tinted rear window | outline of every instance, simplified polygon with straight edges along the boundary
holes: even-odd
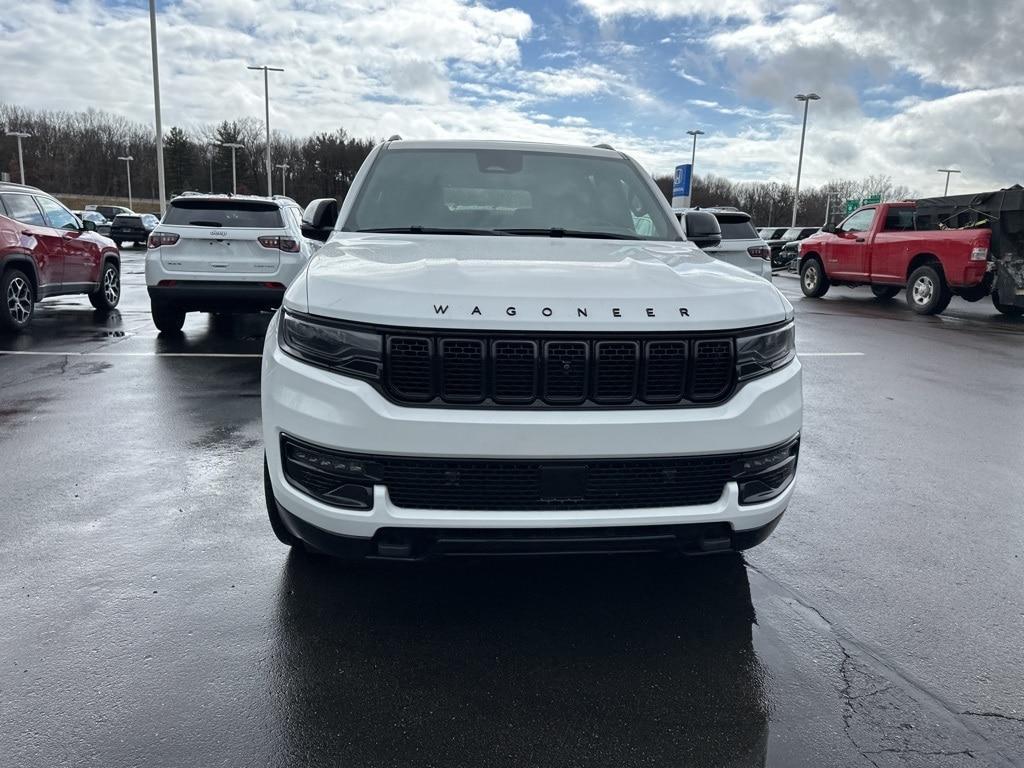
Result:
[[[142,225],[141,218],[136,215],[118,214],[120,215],[115,216],[114,223],[123,226],[130,226],[141,227]]]
[[[718,217],[722,233],[722,240],[736,240],[757,239],[758,235],[749,219],[732,217]]]
[[[164,224],[169,225],[226,228],[279,228],[284,227],[279,207],[273,203],[211,200],[178,200],[172,202],[164,219]]]

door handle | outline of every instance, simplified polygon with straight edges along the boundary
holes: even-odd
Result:
[[[861,237],[860,238],[856,238],[855,241],[857,243],[861,243],[865,242],[865,238]]]
[[[26,236],[30,237],[34,236],[34,232],[30,230],[24,229],[26,230],[21,230],[20,234]]]

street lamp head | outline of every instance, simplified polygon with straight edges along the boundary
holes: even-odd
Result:
[[[26,132],[10,131],[6,131],[5,135],[18,138],[30,138],[31,134]]]
[[[251,65],[246,68],[252,70],[267,71],[282,72],[285,70],[282,68],[267,66],[259,66]]]
[[[127,162],[134,161],[134,160],[133,156],[128,155],[130,156],[119,156],[117,159],[121,161],[129,161]]]
[[[937,169],[937,172],[944,173],[961,173],[961,170],[953,169],[948,169],[942,168],[944,169]]]
[[[703,131],[698,129],[696,130],[690,130],[686,132],[688,135],[695,136],[703,135],[706,133]]]
[[[804,102],[809,101],[819,100],[822,98],[817,94],[812,92],[807,94],[797,94],[795,97],[796,100]]]

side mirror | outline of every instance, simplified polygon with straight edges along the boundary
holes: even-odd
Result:
[[[302,216],[302,232],[303,236],[313,240],[324,242],[328,239],[336,223],[338,215],[338,204],[334,198],[324,198],[314,200],[307,206]]]
[[[687,239],[699,248],[717,247],[721,243],[722,237],[720,225],[716,217],[711,213],[704,211],[687,211],[685,215],[685,228]]]
[[[85,218],[82,222],[81,231],[96,231],[97,228],[95,223],[92,221]]]

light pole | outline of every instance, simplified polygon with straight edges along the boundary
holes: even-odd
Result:
[[[286,196],[286,171],[290,166],[286,163],[274,165],[275,167],[281,169],[281,192],[282,196]]]
[[[937,172],[944,173],[946,174],[945,188],[943,196],[948,196],[949,183],[950,179],[950,175],[954,173],[961,173],[961,170],[951,169],[938,169]],[[20,142],[19,147],[20,149]]]
[[[207,143],[206,152],[209,164],[209,193],[213,195],[213,163],[215,152],[216,143]]]
[[[130,164],[134,159],[131,155],[121,156],[116,159],[126,162],[127,190],[128,190],[129,208],[133,210],[133,203],[131,187]]]
[[[814,92],[808,94],[797,94],[795,98],[804,103],[804,112],[798,163],[798,168],[794,198],[791,226],[796,226],[802,165],[809,102],[822,98]]]
[[[261,66],[248,66],[247,68],[251,70],[262,70],[264,74],[265,94],[266,147],[266,169],[268,189],[268,197],[272,196],[272,178],[271,149],[270,145],[271,135],[269,119],[269,71],[284,72],[284,68],[279,68],[263,65]]]
[[[219,146],[225,147],[231,149],[232,163],[232,194],[237,194],[236,160],[236,150],[243,148],[244,145],[240,143],[219,143]]]
[[[5,135],[15,137],[17,141],[19,165],[21,184],[25,185],[25,177],[22,147],[22,140],[26,138],[30,138],[31,134],[25,132],[7,131]]]
[[[687,134],[692,136],[693,140],[691,162],[691,194],[692,196],[692,191],[695,163],[695,157],[697,138],[700,135],[704,135],[704,131],[698,129],[687,131]]]
[[[158,188],[161,217],[166,214],[166,197],[165,178],[163,158],[162,131],[158,59],[157,46],[156,13],[155,0],[149,0],[152,62],[155,116]]]

